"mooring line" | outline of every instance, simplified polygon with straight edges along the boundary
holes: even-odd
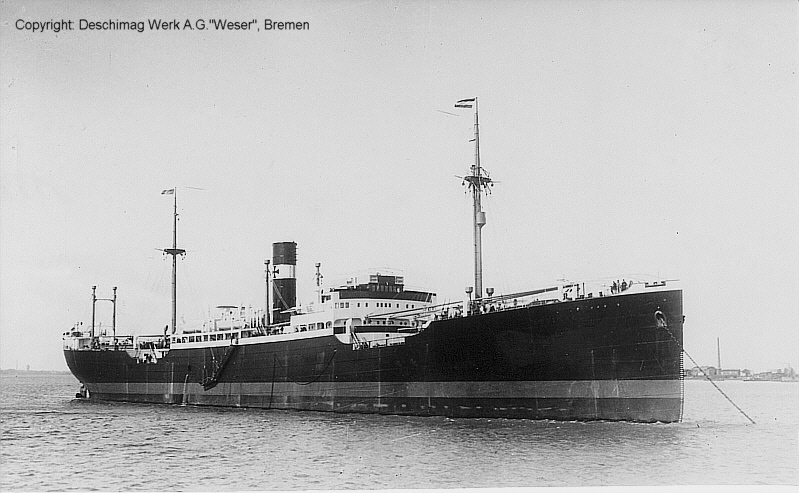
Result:
[[[665,324],[664,327],[672,339],[680,346],[681,350],[691,361],[694,365],[721,394],[744,416],[753,424],[756,424],[738,405],[733,402],[731,398],[718,387],[718,386],[702,368],[698,364],[693,358],[685,349],[683,345],[677,340]]]

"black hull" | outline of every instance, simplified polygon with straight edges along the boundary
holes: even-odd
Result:
[[[286,341],[245,344],[227,348],[173,349],[157,363],[140,363],[123,350],[64,350],[69,368],[88,390],[91,399],[138,402],[368,413],[575,420],[615,420],[676,422],[682,418],[682,292],[677,290],[604,297],[533,306],[466,317],[435,321],[420,334],[407,337],[403,345],[358,349],[333,335]],[[228,362],[211,383],[213,362],[226,355]]]

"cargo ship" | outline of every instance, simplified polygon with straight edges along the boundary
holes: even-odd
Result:
[[[568,282],[523,292],[496,294],[491,287],[483,291],[481,231],[486,222],[480,198],[494,182],[480,163],[477,97],[456,102],[456,108],[474,108],[475,161],[463,181],[473,197],[474,285],[467,288],[462,301],[438,303],[434,291],[406,289],[404,277],[392,272],[371,272],[336,287],[322,288],[320,264],[316,264],[317,291],[315,300],[302,307],[296,304],[297,245],[293,242],[274,242],[271,261],[266,261],[266,306],[262,309],[225,305],[217,307],[217,314],[198,327],[176,327],[176,258],[186,253],[177,246],[177,189],[163,191],[174,196],[173,243],[164,253],[172,256],[172,321],[161,331],[148,335],[116,335],[116,287],[112,298],[100,299],[92,287],[92,324],[76,326],[63,334],[63,350],[68,366],[82,385],[76,396],[83,399],[165,404],[428,416],[657,422],[679,422],[683,411],[682,291],[674,280],[585,283]],[[111,333],[95,326],[95,303],[104,299],[115,303]]]

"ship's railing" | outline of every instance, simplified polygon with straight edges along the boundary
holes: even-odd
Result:
[[[559,302],[558,287],[552,287],[535,290],[487,297],[476,300],[453,301],[410,310],[405,310],[379,315],[384,318],[409,317],[417,320],[417,325],[424,328],[432,322],[438,320],[443,320],[499,311],[515,309],[520,307]]]
[[[164,336],[144,336],[122,335],[113,336],[103,335],[92,337],[90,333],[86,333],[74,331],[65,333],[62,338],[63,348],[72,350],[117,351],[141,349],[148,345],[152,342],[153,347],[160,349],[166,347]]]
[[[437,320],[489,313],[539,305],[638,293],[640,292],[673,289],[676,279],[649,281],[638,281],[621,279],[621,281],[566,282],[558,286],[530,291],[486,297],[475,300],[467,300],[460,302],[451,302],[427,308],[434,314],[433,320]]]
[[[355,350],[367,349],[381,347],[404,345],[407,334],[403,335],[394,334],[388,337],[383,337],[370,339],[363,336],[366,334],[353,334],[353,341],[352,345]]]
[[[192,344],[192,348],[194,343],[216,343],[225,342],[228,344],[232,341],[254,337],[267,336],[273,336],[297,332],[287,323],[261,327],[249,327],[241,329],[229,329],[213,331],[197,331],[183,332],[170,336],[172,344],[178,345],[177,348],[183,348],[182,344]]]

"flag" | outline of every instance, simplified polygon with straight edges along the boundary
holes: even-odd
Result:
[[[172,189],[166,189],[161,192],[162,195],[169,195],[174,194],[175,190],[174,188]]]
[[[456,108],[472,108],[472,106],[474,105],[470,104],[476,100],[476,98],[472,98],[470,99],[463,99],[456,102],[455,105]]]

